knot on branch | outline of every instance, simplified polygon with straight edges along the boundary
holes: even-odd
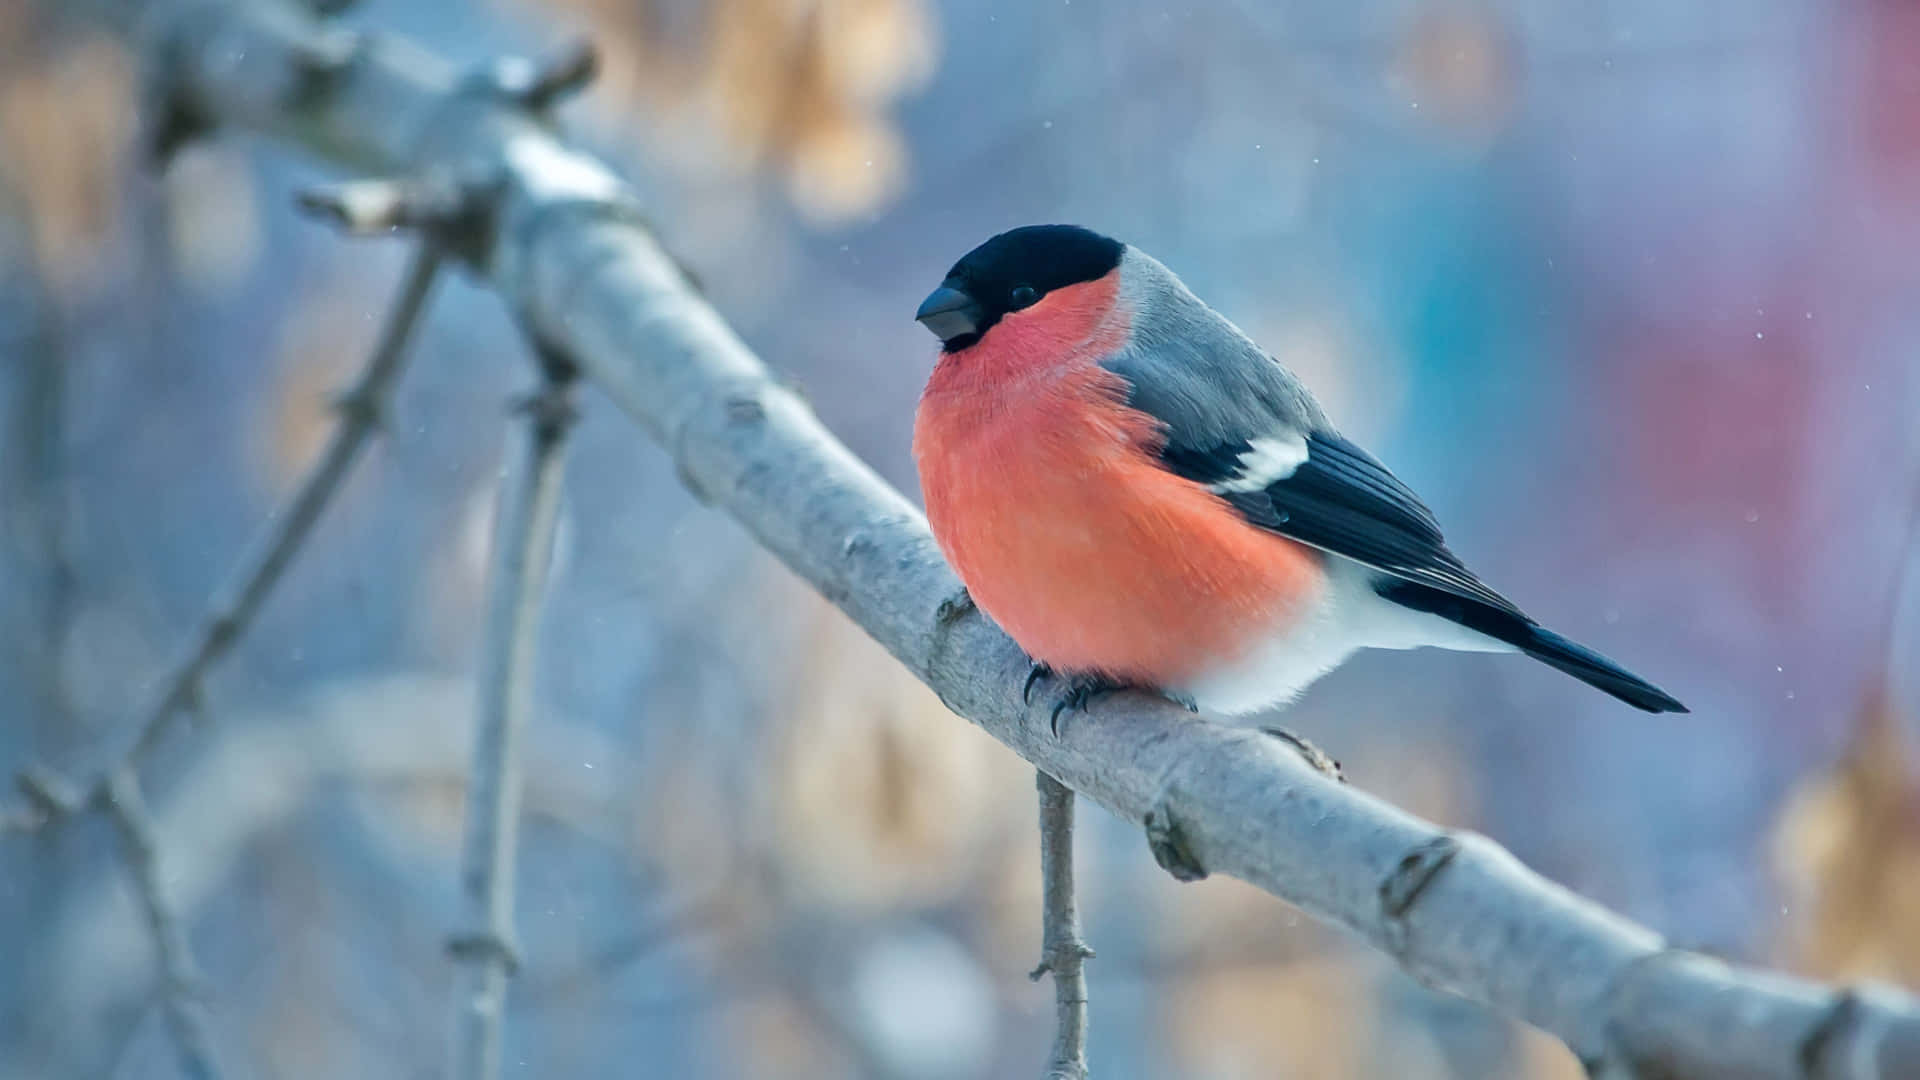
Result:
[[[1798,1063],[1807,1080],[1823,1080],[1864,1076],[1891,1076],[1902,1068],[1897,1062],[1913,1060],[1920,1041],[1911,1031],[1896,1034],[1900,1010],[1910,1007],[1911,1000],[1885,987],[1870,984],[1847,988],[1834,994],[1832,1004],[1804,1038],[1799,1047]]]
[[[350,424],[358,424],[380,432],[386,432],[391,428],[387,402],[381,394],[362,383],[334,395],[329,402],[330,409],[343,421]]]
[[[1051,973],[1070,978],[1078,975],[1085,961],[1096,957],[1097,953],[1078,937],[1044,946],[1039,964],[1027,974],[1030,981],[1036,982]]]
[[[210,615],[203,632],[203,646],[210,651],[224,651],[238,639],[241,629],[239,619],[231,609],[223,605],[222,610]],[[170,696],[169,704],[177,706],[195,693],[188,684],[195,680],[187,680]]]
[[[559,372],[549,369],[541,389],[525,395],[514,402],[512,411],[531,420],[538,440],[545,444],[557,441],[578,418],[579,412],[571,393],[573,379],[570,368]]]
[[[978,609],[968,589],[963,585],[939,601],[933,613],[933,624],[927,663],[937,665],[942,662],[948,650],[956,628],[967,615],[975,613]],[[943,692],[940,699],[946,704],[946,698]],[[850,558],[853,552],[845,552]]]
[[[477,168],[466,175],[438,172],[419,177],[357,180],[305,190],[295,194],[298,208],[354,235],[364,235],[413,229],[470,264],[480,265],[492,243],[495,208],[503,184],[496,170]]]
[[[856,560],[862,558],[875,550],[876,542],[866,529],[856,529],[851,531],[842,539],[841,548],[842,557],[849,560]]]
[[[1452,862],[1460,849],[1460,842],[1450,835],[1442,834],[1405,854],[1393,870],[1380,884],[1378,892],[1381,913],[1390,949],[1397,953],[1404,949],[1407,930],[1404,920],[1422,894]]]
[[[521,964],[517,949],[501,935],[490,931],[478,931],[450,935],[445,946],[447,954],[458,962],[496,964],[509,976],[516,975]]]
[[[1798,1056],[1800,1068],[1807,1077],[1811,1078],[1828,1075],[1822,1068],[1833,1048],[1843,1043],[1847,1035],[1859,1022],[1865,1007],[1856,990],[1848,989],[1836,995],[1834,1003],[1801,1043]],[[1831,1075],[1845,1075],[1837,1071]]]
[[[1150,850],[1159,866],[1176,880],[1184,883],[1204,880],[1209,873],[1196,859],[1191,852],[1182,828],[1174,819],[1166,803],[1161,800],[1150,810],[1144,823]]]
[[[1287,729],[1274,726],[1268,726],[1258,729],[1263,733],[1281,741],[1300,755],[1310,767],[1336,781],[1342,783],[1346,782],[1340,763],[1307,739]]]
[[[580,377],[581,372],[579,366],[566,350],[529,329],[527,336],[540,371],[549,384],[570,385]]]
[[[537,60],[521,57],[508,57],[495,60],[467,79],[462,89],[468,93],[504,99],[536,113],[545,113],[561,102],[585,89],[597,76],[599,69],[598,51],[589,40],[571,41],[554,55]]]
[[[977,607],[968,590],[963,586],[957,592],[942,599],[936,608],[934,615],[936,623],[943,628],[950,626],[965,616],[975,611]]]

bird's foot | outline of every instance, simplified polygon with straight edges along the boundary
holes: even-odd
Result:
[[[1061,676],[1044,662],[1033,660],[1022,690],[1022,702],[1031,705],[1035,686],[1041,681],[1058,679],[1064,683],[1062,692],[1055,702],[1049,716],[1049,731],[1055,738],[1059,737],[1061,716],[1065,713],[1084,711],[1093,700],[1106,694],[1125,689],[1124,685],[1098,675],[1086,674]]]

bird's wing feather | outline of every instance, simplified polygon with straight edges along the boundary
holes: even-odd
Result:
[[[1334,432],[1316,402],[1295,376],[1215,313],[1193,299],[1193,312],[1163,305],[1154,323],[1136,324],[1130,344],[1102,362],[1129,384],[1129,405],[1158,418],[1167,433],[1161,460],[1172,472],[1212,487],[1253,525],[1370,566],[1382,573],[1480,604],[1531,623],[1512,603],[1479,580],[1447,547],[1434,515],[1406,485],[1363,449]]]
[[[1505,614],[1526,618],[1513,604],[1478,579],[1448,548],[1432,514],[1416,495],[1367,452],[1332,431],[1318,431],[1295,437],[1300,450],[1297,463],[1282,475],[1250,473],[1246,463],[1260,464],[1273,458],[1260,452],[1258,439],[1197,450],[1170,437],[1162,452],[1163,461],[1173,472],[1214,488],[1253,525],[1361,563],[1392,576],[1498,609]]]

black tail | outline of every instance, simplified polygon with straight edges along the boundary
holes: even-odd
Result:
[[[1654,713],[1690,711],[1678,700],[1597,653],[1544,628],[1522,616],[1431,587],[1395,579],[1380,581],[1375,590],[1383,597],[1408,608],[1440,616],[1517,648],[1522,652],[1642,710]]]

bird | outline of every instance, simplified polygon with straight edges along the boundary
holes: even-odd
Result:
[[[1679,700],[1600,654],[1547,629],[1478,577],[1449,549],[1431,509],[1381,462],[1337,430],[1305,384],[1146,252],[1081,226],[1022,226],[993,236],[957,261],[915,314],[942,344],[914,416],[913,451],[932,535],[974,604],[1012,637],[1033,661],[1025,692],[1041,677],[1059,676],[1068,686],[1052,716],[1110,690],[1142,687],[1209,714],[1237,718],[1283,705],[1361,648],[1523,653],[1648,713],[1688,712]]]

